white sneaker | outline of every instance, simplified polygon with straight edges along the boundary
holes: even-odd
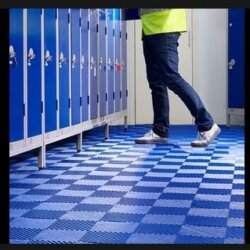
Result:
[[[144,135],[144,136],[139,138],[135,140],[135,143],[140,144],[156,144],[167,143],[167,138],[161,137],[156,134],[151,130],[149,132]]]
[[[221,130],[218,126],[218,125],[214,123],[211,129],[207,131],[199,132],[198,133],[197,139],[191,142],[191,146],[194,147],[206,147],[220,134]]]

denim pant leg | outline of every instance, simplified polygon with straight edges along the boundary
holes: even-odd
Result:
[[[213,120],[211,116],[207,111],[204,106],[199,96],[195,90],[182,78],[178,72],[178,53],[177,49],[178,45],[178,40],[180,36],[180,33],[170,33],[166,34],[160,34],[152,37],[149,48],[153,49],[155,55],[158,59],[158,65],[160,73],[161,81],[171,90],[177,95],[178,95],[187,107],[192,115],[195,119],[195,123],[197,126],[198,131],[205,131],[210,129],[213,124]]]
[[[151,46],[151,36],[143,37],[143,48],[145,60],[146,65],[147,77],[151,91],[153,108],[154,117],[153,124],[153,132],[162,137],[168,137],[169,119],[169,100],[167,87],[161,79],[159,65],[159,60],[153,50]]]

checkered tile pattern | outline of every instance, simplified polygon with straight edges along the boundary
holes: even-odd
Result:
[[[10,174],[10,243],[58,243],[99,244],[105,243],[118,244],[187,244],[191,243],[218,244],[244,244],[244,127],[222,127],[222,133],[213,143],[206,148],[192,148],[189,143],[196,135],[196,130],[194,126],[171,126],[169,144],[153,145],[138,145],[134,143],[135,138],[141,136],[151,128],[147,125],[143,126],[130,126],[128,131],[124,131],[122,126],[110,126],[110,139],[104,140],[103,128],[99,127],[84,133],[83,150],[77,154],[75,142],[72,138],[47,147],[46,159],[48,168],[38,171],[37,164],[37,156],[31,152],[11,159]]]

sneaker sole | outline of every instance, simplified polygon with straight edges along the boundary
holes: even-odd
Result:
[[[210,144],[211,144],[214,139],[220,134],[221,130],[219,127],[218,129],[215,133],[211,140],[209,140],[211,141],[205,144],[198,144],[191,142],[191,146],[194,147],[206,147]]]
[[[147,140],[135,140],[135,143],[138,144],[166,144],[168,141],[165,139],[161,139],[163,140],[149,140],[151,141]]]

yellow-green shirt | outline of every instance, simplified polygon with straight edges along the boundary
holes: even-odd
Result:
[[[144,35],[150,35],[163,33],[180,32],[184,32],[187,30],[186,17],[186,13],[185,9],[141,9],[140,12],[141,16],[142,28]]]

